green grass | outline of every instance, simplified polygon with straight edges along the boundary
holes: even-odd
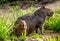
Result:
[[[53,32],[60,32],[60,5],[57,10],[54,11],[54,13],[53,17],[49,18],[51,19],[46,20],[45,24],[48,30],[49,29],[53,30]]]
[[[3,19],[0,19],[0,41],[2,39],[3,41],[4,38],[8,38],[8,37],[10,33],[11,32],[7,32],[7,30],[10,25],[10,24],[5,23],[8,22]]]
[[[57,10],[55,10],[55,14],[60,14],[60,6],[57,6]]]
[[[48,29],[50,29],[54,31],[55,32],[59,32],[60,30],[60,14],[56,15],[52,17],[48,20],[46,22],[47,27],[48,25]]]
[[[41,38],[43,36],[35,33],[33,33],[31,37],[36,39],[37,38]]]

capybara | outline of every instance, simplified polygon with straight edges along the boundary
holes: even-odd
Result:
[[[19,35],[24,32],[25,33],[29,34],[33,32],[34,31],[36,31],[37,34],[38,30],[37,32],[38,28],[40,29],[40,33],[43,34],[44,30],[43,31],[44,27],[43,26],[46,18],[48,17],[48,18],[52,16],[53,15],[53,11],[52,10],[47,8],[43,6],[40,7],[42,8],[40,8],[33,13],[34,14],[29,14],[23,15],[23,16],[18,18],[15,23],[15,25],[13,31],[18,35]]]

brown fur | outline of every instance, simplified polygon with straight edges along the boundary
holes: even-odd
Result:
[[[20,33],[25,32],[28,34],[32,33],[33,31],[36,31],[36,34],[38,32],[37,30],[38,30],[39,27],[41,34],[43,34],[44,31],[43,31],[44,28],[43,25],[45,20],[47,17],[51,17],[53,15],[53,11],[47,8],[46,8],[43,6],[34,12],[33,14],[27,14],[27,15],[24,15],[21,17],[19,17],[15,23],[14,31],[16,34],[20,35]],[[24,22],[22,22],[23,20]],[[22,29],[21,29],[22,26]],[[24,23],[26,23],[24,24]],[[21,22],[22,22],[22,23]],[[25,24],[26,24],[26,25]],[[21,31],[22,30],[22,31]]]
[[[18,36],[19,35],[23,35],[21,34],[26,33],[27,27],[27,25],[24,20],[21,20],[21,23],[20,21],[18,25],[17,23],[13,29],[13,32]],[[16,27],[17,27],[17,28],[16,29]]]

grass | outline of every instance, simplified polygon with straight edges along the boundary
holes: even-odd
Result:
[[[37,9],[32,7],[32,5],[29,9],[25,10],[18,9],[20,8],[17,6],[15,7],[13,7],[9,9],[9,10],[11,14],[7,13],[3,16],[0,15],[0,41],[6,40],[7,41],[11,41],[9,40],[14,41],[15,38],[18,39],[16,36],[10,36],[11,30],[12,29],[13,29],[14,24],[18,17],[20,17],[25,14],[31,14],[32,13]],[[55,11],[56,14],[53,14],[55,15],[48,20],[46,20],[46,25],[50,27],[47,28],[50,29],[54,31],[55,32],[56,32],[60,31],[60,24],[59,26],[60,22],[60,11],[59,13],[60,10]],[[50,39],[47,35],[46,38],[47,40],[45,41],[52,41],[54,38],[54,41],[56,41],[57,38],[53,37],[50,37]],[[36,38],[34,39],[38,38],[41,38],[42,36],[35,33],[33,35],[32,33],[32,38]],[[28,37],[25,35],[23,35],[19,37],[19,39],[24,40]],[[60,37],[58,37],[58,41],[60,41]],[[17,12],[17,10],[18,10],[18,11]]]
[[[37,38],[41,38],[43,36],[35,33],[33,33],[32,36],[32,38],[36,39]]]
[[[4,19],[0,19],[0,40],[3,40],[4,38],[8,38],[8,37],[10,33],[11,32],[7,32],[7,30],[10,25],[6,23],[6,22]]]
[[[57,6],[57,10],[55,10],[55,14],[60,14],[60,6]]]
[[[50,29],[54,31],[52,32],[60,32],[60,5],[57,10],[54,11],[54,13],[53,17],[49,18],[51,19],[46,20],[46,24],[45,22],[47,29]]]

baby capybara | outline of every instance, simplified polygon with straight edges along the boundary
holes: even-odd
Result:
[[[42,8],[40,8],[33,13],[34,14],[29,14],[23,15],[23,16],[18,18],[15,23],[15,25],[13,31],[17,34],[15,35],[20,35],[21,33],[25,33],[29,34],[33,32],[34,31],[36,31],[36,33],[39,31],[37,31],[39,27],[40,31],[40,32],[42,35],[44,31],[42,30],[44,29],[43,25],[45,21],[46,18],[48,17],[48,18],[52,16],[53,15],[53,11],[52,10],[47,8],[43,6],[40,7]]]

